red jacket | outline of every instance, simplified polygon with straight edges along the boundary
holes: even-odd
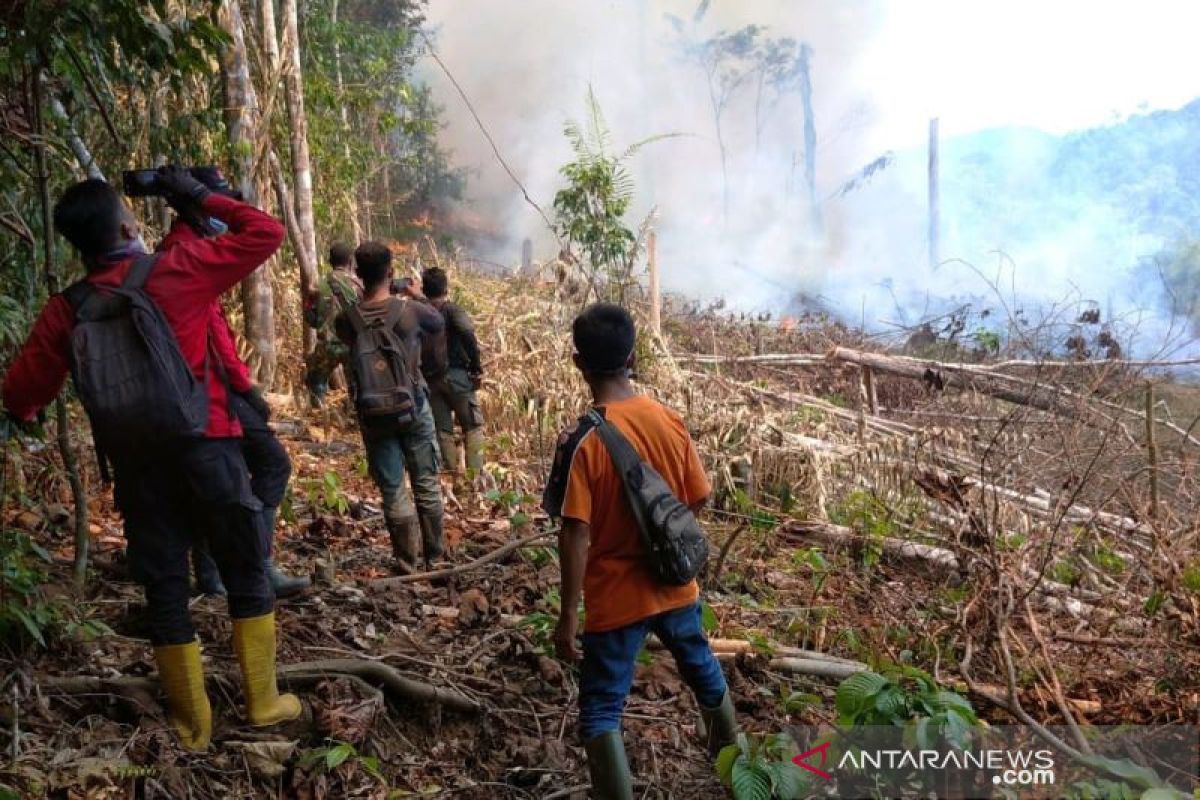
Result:
[[[230,232],[217,238],[182,241],[161,253],[144,290],[160,306],[176,337],[184,357],[198,379],[204,380],[206,354],[215,306],[221,294],[242,280],[275,252],[283,241],[284,227],[272,217],[248,205],[211,193],[204,203],[204,211],[228,224]],[[75,318],[69,304],[61,294],[52,297],[38,317],[23,348],[6,375],[3,386],[4,406],[15,416],[29,421],[58,394],[69,372],[70,340]],[[235,419],[231,419],[225,389],[215,369],[210,369],[207,378],[209,401],[208,437],[239,436],[242,430]],[[128,258],[86,276],[96,286],[116,286],[123,280],[133,259]]]
[[[211,329],[214,353],[225,371],[230,387],[236,392],[247,392],[253,387],[249,369],[238,353],[236,345],[236,338],[223,312],[220,301],[212,303],[211,322]],[[159,243],[156,249],[160,253],[181,243],[196,241],[202,238],[191,225],[177,218],[169,232]]]

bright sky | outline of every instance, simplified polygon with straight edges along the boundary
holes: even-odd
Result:
[[[1200,2],[1193,0],[885,0],[877,5],[883,16],[855,63],[846,65],[853,72],[852,84],[869,88],[878,126],[871,139],[881,147],[918,142],[929,116],[941,116],[943,134],[961,133],[999,125],[1029,125],[1056,133],[1105,123],[1145,108],[1175,108],[1200,95]],[[896,141],[906,130],[915,132],[903,142]]]

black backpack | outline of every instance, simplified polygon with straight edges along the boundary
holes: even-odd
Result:
[[[347,318],[356,333],[349,360],[354,376],[356,408],[360,416],[366,418],[390,417],[402,425],[416,419],[416,384],[410,370],[405,347],[394,329],[405,307],[399,300],[391,299],[384,313],[367,319],[362,312],[361,304],[348,311]]]
[[[661,583],[678,586],[687,584],[698,575],[708,556],[709,548],[703,532],[693,513],[674,493],[663,478],[650,464],[643,460],[622,433],[594,408],[588,414],[609,453],[623,486],[625,496],[639,530],[651,573]]]
[[[176,337],[160,308],[143,289],[158,256],[145,254],[136,257],[121,287],[98,287],[83,279],[67,288],[63,294],[75,312],[75,323],[71,337],[71,372],[77,393],[89,417],[97,444],[108,451],[144,447],[150,442],[204,436],[208,420],[208,399],[206,383],[197,379],[181,353]]]

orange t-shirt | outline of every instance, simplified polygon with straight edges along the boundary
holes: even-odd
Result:
[[[585,631],[598,632],[616,629],[655,615],[689,605],[699,599],[696,581],[683,586],[661,585],[651,575],[645,561],[640,536],[609,453],[592,425],[585,419],[562,435],[544,505],[552,515],[578,520],[590,525],[590,541],[584,581]],[[690,506],[707,498],[712,490],[696,449],[680,416],[648,396],[638,396],[599,407],[607,419],[627,437],[640,456],[656,469],[681,501]]]

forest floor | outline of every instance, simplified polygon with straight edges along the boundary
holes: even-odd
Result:
[[[0,780],[27,798],[375,798],[408,797],[520,798],[585,797],[587,776],[576,731],[577,670],[554,659],[549,636],[557,613],[558,568],[552,527],[537,505],[557,429],[584,407],[583,385],[571,372],[565,326],[572,309],[545,286],[466,277],[464,301],[474,313],[489,356],[484,405],[489,421],[489,470],[498,487],[484,496],[461,488],[448,503],[446,527],[450,561],[458,567],[523,537],[546,534],[500,559],[444,579],[381,587],[371,582],[388,576],[389,545],[356,430],[343,413],[300,413],[297,404],[281,403],[276,426],[294,461],[293,480],[277,531],[277,558],[284,570],[315,576],[310,593],[278,604],[279,664],[372,661],[470,700],[471,711],[379,693],[370,683],[331,673],[328,680],[296,682],[312,718],[281,731],[256,731],[241,724],[240,690],[231,680],[210,682],[216,724],[213,747],[202,757],[177,748],[155,694],[131,679],[154,674],[142,627],[140,592],[125,570],[120,524],[108,494],[90,477],[94,572],[82,594],[70,588],[71,527],[65,483],[50,451],[25,450],[19,458],[23,503],[4,508],[5,526],[32,535],[54,557],[45,589],[49,602],[63,601],[77,625],[45,647],[8,655],[0,724],[8,734]],[[717,502],[704,521],[715,547],[704,594],[713,636],[749,645],[724,660],[740,719],[748,731],[764,733],[834,721],[833,681],[790,672],[774,658],[787,648],[803,648],[873,665],[911,663],[954,685],[963,642],[957,637],[972,606],[970,580],[932,565],[803,540],[787,522],[816,516],[858,530],[929,542],[928,518],[900,514],[838,471],[822,471],[813,452],[855,448],[855,426],[838,423],[852,388],[843,370],[807,376],[712,366],[703,380],[650,352],[647,385],[685,413],[716,480]],[[1054,606],[1041,617],[1053,672],[1085,721],[1094,724],[1169,723],[1196,719],[1200,638],[1179,620],[1162,622],[1126,605],[1141,627],[1135,636]],[[697,707],[666,653],[644,652],[624,721],[631,765],[647,797],[703,798],[727,796],[696,739]],[[666,337],[679,352],[715,352],[719,338],[734,348],[809,353],[856,337],[837,325],[739,327],[717,315],[677,309],[666,319]],[[210,675],[236,675],[224,602],[198,596],[192,607]],[[1023,706],[1037,719],[1054,721],[1059,711],[1033,656],[1017,678]],[[788,498],[747,495],[738,482],[740,459],[752,460],[759,481],[789,479]],[[898,381],[879,387],[889,411],[926,409],[936,401]],[[979,658],[976,680],[995,685],[1005,682],[996,663]],[[799,406],[770,399],[798,391],[819,400]],[[1005,712],[977,701],[980,714],[1004,722]],[[94,685],[63,687],[82,675],[102,679]]]

